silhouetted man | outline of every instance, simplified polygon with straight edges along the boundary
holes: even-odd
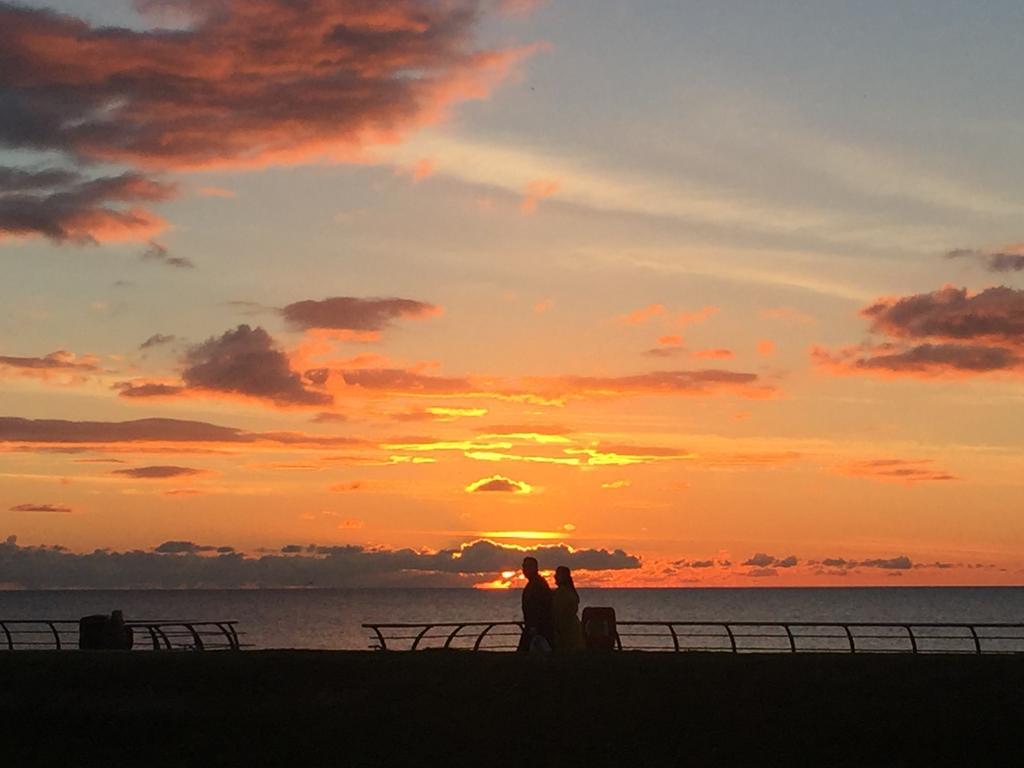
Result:
[[[524,629],[519,642],[518,651],[527,653],[534,645],[536,638],[542,638],[548,649],[553,648],[554,636],[552,609],[552,598],[549,585],[539,573],[538,561],[533,557],[525,557],[522,564],[522,571],[528,582],[522,591],[522,605]]]

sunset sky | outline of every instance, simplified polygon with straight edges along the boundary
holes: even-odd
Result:
[[[1019,2],[780,3],[571,0],[137,0],[0,3],[0,586],[508,584],[525,548],[541,547],[542,568],[571,564],[580,583],[623,586],[1020,584],[1024,570],[1024,190],[1024,69],[1019,62],[1024,9]]]

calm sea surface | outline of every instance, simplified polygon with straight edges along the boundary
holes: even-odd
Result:
[[[0,591],[0,619],[33,618],[64,619],[121,609],[127,619],[238,620],[246,642],[257,648],[361,649],[368,647],[369,637],[360,625],[364,622],[386,622],[512,620],[519,619],[519,593],[450,589],[321,590],[63,591]],[[580,589],[581,605],[613,605],[620,620],[740,621],[1013,622],[1024,622],[1024,588],[865,588],[705,589]]]

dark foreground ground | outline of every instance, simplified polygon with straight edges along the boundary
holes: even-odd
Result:
[[[663,766],[846,766],[1024,766],[1024,658],[1000,657],[646,655],[625,653],[544,658],[452,652],[401,654],[292,651],[190,654],[0,653],[0,765],[215,766]]]

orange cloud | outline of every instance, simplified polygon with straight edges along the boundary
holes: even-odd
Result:
[[[799,310],[788,307],[779,307],[762,310],[760,313],[761,317],[797,324],[809,324],[814,322],[814,318],[810,315]]]
[[[188,451],[210,447],[249,447],[336,448],[344,446],[370,446],[365,440],[346,436],[323,436],[292,432],[252,432],[205,422],[163,418],[151,418],[119,422],[97,421],[76,421],[57,419],[29,419],[17,417],[0,417],[0,444],[10,444],[28,448],[50,449],[58,447],[79,450],[121,446],[128,452],[163,450]]]
[[[722,393],[728,393],[749,398],[766,398],[774,395],[775,387],[764,382],[757,374],[710,369],[664,371],[622,376],[568,376],[546,379],[536,378],[526,380],[535,384],[538,391],[552,397],[673,396],[705,396]]]
[[[499,0],[499,7],[504,13],[512,15],[523,15],[528,14],[545,3],[546,0]]]
[[[339,483],[330,486],[329,491],[336,493],[346,493],[364,490],[367,488],[367,484],[362,481],[351,481],[347,482]]]
[[[763,339],[758,341],[756,349],[758,354],[763,357],[769,357],[775,354],[776,349],[776,345],[774,341],[770,339]]]
[[[702,359],[731,359],[735,356],[732,350],[724,348],[709,348],[707,349],[698,350],[693,353],[694,357]]]
[[[588,466],[623,466],[653,463],[668,461],[691,460],[696,459],[696,454],[674,448],[654,446],[638,446],[605,444],[601,443],[594,447],[565,449],[565,453],[571,455],[580,455],[588,457],[585,462]]]
[[[956,480],[957,478],[947,472],[934,468],[934,460],[881,459],[852,461],[836,467],[835,472],[852,477],[859,477],[884,482],[892,482],[908,484],[927,482]]]
[[[434,174],[436,170],[436,163],[433,159],[427,158],[422,158],[415,163],[410,169],[410,173],[414,181],[420,181]]]
[[[528,215],[535,212],[540,201],[557,193],[561,187],[561,183],[557,180],[545,180],[541,179],[532,181],[527,185],[520,208],[523,213]]]
[[[198,187],[197,192],[200,196],[207,197],[229,198],[233,198],[237,196],[236,192],[229,189],[213,186]]]
[[[623,324],[633,326],[641,325],[656,317],[660,317],[666,315],[666,309],[663,304],[655,303],[635,310],[625,315],[620,316],[619,319]]]
[[[700,324],[705,322],[720,311],[719,307],[708,305],[694,312],[682,312],[677,314],[673,319],[674,326],[683,327],[694,324]]]
[[[80,357],[65,350],[59,350],[40,357],[0,356],[0,372],[5,372],[20,376],[48,381],[55,380],[59,383],[80,383],[88,379],[88,374],[99,372],[98,360],[91,356]]]

